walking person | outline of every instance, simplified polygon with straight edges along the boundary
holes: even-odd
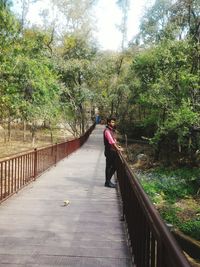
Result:
[[[115,188],[116,186],[115,184],[111,182],[111,179],[116,170],[116,161],[117,151],[120,150],[121,150],[117,143],[115,136],[115,129],[116,119],[114,118],[108,118],[106,127],[104,131],[104,136],[105,154],[104,152],[106,159],[105,178],[105,185],[106,187]]]

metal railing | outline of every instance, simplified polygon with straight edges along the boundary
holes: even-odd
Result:
[[[130,244],[134,262],[134,266],[139,267],[189,267],[190,265],[170,232],[161,218],[158,212],[148,198],[140,184],[128,165],[126,161],[120,153],[118,153],[117,162],[117,178],[119,182],[119,186],[122,200],[123,216],[126,222]]]
[[[34,151],[14,156],[4,160],[0,160],[0,203],[12,195],[17,192],[26,185],[32,181],[38,176],[64,158],[82,146],[89,136],[93,130],[96,124],[93,124],[84,135],[76,139],[69,141],[49,146],[44,148],[38,149],[34,149]]]

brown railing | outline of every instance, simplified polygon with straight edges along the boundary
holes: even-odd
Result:
[[[94,123],[85,134],[78,138],[70,141],[57,144],[53,145],[26,153],[18,155],[16,155],[5,160],[0,161],[0,203],[32,181],[36,179],[39,175],[76,150],[85,142],[96,125]]]
[[[139,183],[137,178],[130,169],[126,161],[119,152],[117,160],[117,176],[122,200],[123,216],[126,222],[127,226],[130,244],[134,262],[134,266],[139,267],[189,267],[190,265],[170,232],[160,217],[158,212],[152,204]]]

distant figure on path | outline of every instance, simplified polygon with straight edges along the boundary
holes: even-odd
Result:
[[[107,187],[114,188],[117,186],[111,182],[111,179],[116,170],[116,161],[117,151],[120,150],[121,150],[119,145],[118,147],[115,137],[115,127],[116,119],[114,118],[108,118],[106,127],[104,131],[104,136],[105,154],[104,152],[106,159],[105,178],[105,186]]]
[[[101,120],[100,116],[98,115],[97,114],[95,118],[96,124],[100,124]]]

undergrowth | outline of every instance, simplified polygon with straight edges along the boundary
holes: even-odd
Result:
[[[197,193],[199,186],[200,169],[196,168],[191,169],[187,168],[175,169],[169,169],[160,167],[155,169],[146,171],[138,171],[138,176],[141,183],[145,191],[149,196],[151,200],[155,205],[159,211],[163,219],[167,222],[178,228],[184,233],[200,241],[200,214],[199,199]],[[187,204],[187,200],[189,204],[191,205]]]

